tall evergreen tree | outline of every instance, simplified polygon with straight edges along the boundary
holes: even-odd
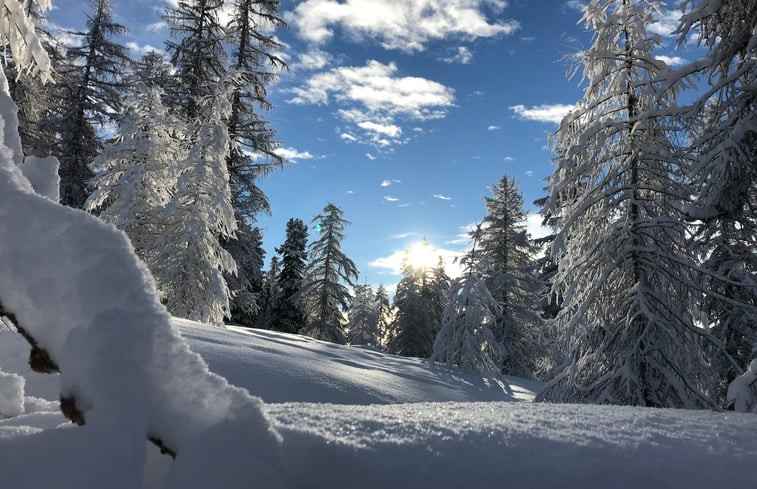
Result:
[[[380,336],[378,310],[375,294],[369,285],[356,285],[348,314],[347,333],[348,343],[352,345],[362,345],[378,347],[380,343]]]
[[[109,0],[93,0],[93,14],[89,15],[86,24],[87,31],[73,33],[82,40],[81,45],[68,47],[66,65],[59,67],[59,80],[54,89],[59,100],[61,113],[55,116],[51,124],[59,139],[54,153],[60,159],[61,204],[82,208],[89,193],[88,182],[94,175],[89,166],[103,145],[98,132],[105,124],[115,121],[122,110],[122,90],[124,86],[122,76],[129,61],[126,48],[113,41],[113,37],[125,33],[127,29],[114,21],[112,8]]]
[[[202,105],[203,101],[216,95],[216,88],[222,79],[227,79],[226,63],[227,59],[223,44],[225,33],[219,19],[220,10],[223,4],[223,0],[189,0],[185,2],[180,2],[176,8],[167,10],[164,18],[170,27],[172,36],[176,36],[178,43],[170,40],[166,42],[166,50],[175,69],[172,86],[168,91],[169,105],[190,122],[205,115]],[[223,154],[229,154],[227,149]]]
[[[283,164],[283,159],[274,151],[278,145],[274,140],[275,134],[261,112],[274,109],[267,98],[267,86],[275,81],[279,72],[287,66],[277,54],[283,47],[268,30],[285,27],[283,20],[278,16],[280,2],[276,0],[235,0],[232,7],[233,17],[227,29],[227,41],[232,47],[229,71],[236,75],[231,102],[231,112],[228,122],[228,127],[231,145],[228,160],[232,191],[233,205],[241,217],[254,221],[258,213],[269,210],[269,203],[264,193],[256,184],[256,180]]]
[[[159,87],[151,87],[140,81],[135,81],[131,97],[125,103],[125,113],[120,122],[117,135],[109,142],[95,159],[92,166],[98,170],[92,182],[94,190],[86,202],[85,209],[98,214],[100,218],[113,224],[128,235],[138,256],[153,267],[156,251],[156,242],[165,230],[164,209],[170,200],[176,183],[173,173],[176,163],[185,157],[184,151],[180,144],[183,134],[183,129],[177,120],[169,115],[161,100],[163,93]]]
[[[591,0],[582,18],[595,33],[593,45],[581,55],[587,88],[577,108],[563,120],[555,139],[557,167],[551,182],[551,196],[546,208],[553,214],[563,216],[552,251],[559,267],[554,286],[563,299],[563,308],[555,319],[567,338],[568,357],[560,372],[548,382],[538,398],[545,401],[610,403],[665,407],[716,407],[709,395],[710,375],[702,349],[702,333],[695,325],[688,308],[697,286],[686,244],[686,229],[677,205],[691,194],[682,183],[686,168],[681,166],[665,133],[665,114],[672,113],[672,94],[659,98],[650,80],[664,78],[665,65],[651,55],[657,40],[648,34],[656,2],[623,0]]]
[[[236,230],[236,222],[231,202],[228,174],[225,163],[229,145],[225,120],[229,112],[227,85],[221,82],[216,96],[208,97],[197,102],[202,112],[190,128],[189,140],[193,142],[185,159],[179,163],[176,189],[165,209],[166,230],[157,242],[157,257],[153,272],[168,309],[173,315],[220,326],[225,317],[230,317],[230,292],[223,274],[236,273],[236,266],[230,254],[220,246],[220,241],[231,237]]]
[[[236,273],[225,273],[225,279],[230,291],[230,306],[231,320],[235,323],[245,326],[252,327],[261,311],[261,305],[264,276],[262,269],[265,255],[262,245],[262,236],[258,227],[250,227],[245,220],[237,218],[236,223],[237,229],[234,236],[221,242],[224,249],[229,252],[236,265]]]
[[[539,285],[534,258],[537,253],[536,246],[531,242],[526,230],[527,218],[519,186],[515,180],[505,174],[491,189],[492,196],[484,198],[487,211],[480,233],[480,252],[486,259],[487,269],[477,270],[485,278],[489,290],[500,306],[492,329],[502,351],[503,373],[524,377],[533,377],[540,348],[537,341],[541,322],[538,312],[541,289]]]
[[[380,345],[382,349],[386,349],[390,337],[391,325],[393,318],[393,312],[385,286],[381,283],[375,293],[376,311],[378,322],[378,326],[380,338]]]
[[[433,343],[441,324],[441,316],[446,304],[446,294],[449,287],[449,279],[444,272],[441,260],[437,267],[411,263],[412,247],[406,251],[402,267],[403,277],[398,284],[393,303],[396,310],[396,314],[390,328],[391,332],[387,347],[388,352],[399,355],[428,358],[433,350]],[[419,255],[429,255],[428,244],[425,240],[420,246],[424,251]]]
[[[274,255],[271,260],[268,270],[265,275],[263,285],[263,290],[259,301],[260,311],[255,320],[255,327],[265,329],[272,329],[271,326],[275,318],[275,310],[278,306],[278,302],[280,297],[280,290],[277,281],[280,269],[278,256]]]
[[[482,256],[476,248],[477,241],[481,233],[480,226],[474,234],[473,250],[463,259],[464,270],[463,275],[453,281],[447,296],[447,304],[442,314],[441,328],[434,341],[431,360],[456,368],[486,377],[498,377],[501,371],[502,357],[502,349],[491,328],[496,327],[500,306],[488,289],[485,280],[477,271],[489,269],[486,256]]]
[[[343,212],[331,202],[324,207],[323,212],[312,220],[321,237],[310,244],[308,256],[309,262],[306,284],[303,290],[304,303],[309,320],[306,333],[315,338],[342,344],[345,342],[345,334],[341,315],[348,309],[350,296],[347,286],[352,286],[358,275],[358,271],[355,265],[341,250],[341,243],[345,237],[344,226],[350,223],[343,218]]]
[[[303,307],[302,296],[307,267],[307,245],[308,233],[306,224],[300,219],[291,218],[287,223],[285,242],[276,251],[281,257],[281,270],[276,279],[279,294],[277,303],[270,326],[272,329],[289,333],[297,333],[306,325],[306,317]]]

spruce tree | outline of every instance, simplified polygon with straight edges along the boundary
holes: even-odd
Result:
[[[287,223],[285,242],[276,251],[281,257],[281,270],[276,278],[277,288],[279,292],[277,302],[270,325],[271,329],[289,333],[297,333],[306,325],[306,316],[303,308],[302,297],[304,282],[307,270],[307,245],[308,233],[306,224],[300,219],[291,218]]]
[[[350,294],[347,287],[353,285],[359,273],[355,265],[341,250],[341,243],[345,237],[344,228],[349,222],[344,219],[342,211],[330,202],[324,207],[323,212],[312,220],[320,237],[310,244],[308,255],[309,262],[306,282],[303,291],[304,304],[309,320],[305,333],[318,339],[342,344],[346,341],[342,317],[349,307]]]
[[[536,271],[535,257],[537,253],[536,246],[531,242],[526,230],[527,215],[523,207],[522,196],[517,182],[506,174],[491,188],[492,196],[484,198],[487,211],[480,233],[479,251],[484,258],[488,268],[476,271],[485,278],[489,290],[500,306],[492,329],[502,352],[502,373],[524,377],[533,377],[540,348],[537,342],[541,322],[538,312],[541,289]]]
[[[375,295],[371,287],[367,285],[356,285],[348,314],[347,333],[348,343],[351,345],[361,345],[373,347],[379,347],[380,343],[380,335],[378,309]]]
[[[558,374],[548,382],[537,398],[544,401],[608,403],[664,407],[716,407],[708,392],[711,380],[703,351],[703,332],[696,327],[688,306],[697,299],[696,266],[688,255],[685,225],[677,205],[691,194],[683,183],[687,168],[680,163],[666,134],[666,115],[674,111],[673,93],[660,97],[650,81],[664,78],[666,66],[651,55],[657,40],[647,32],[656,2],[623,0],[591,0],[582,19],[595,33],[593,45],[581,55],[587,88],[577,108],[563,120],[554,141],[558,165],[551,180],[551,195],[546,210],[563,218],[552,251],[559,267],[554,286],[564,303],[555,320],[567,339],[567,358]]]
[[[236,222],[237,229],[234,236],[221,242],[224,249],[229,252],[236,265],[236,273],[225,273],[225,279],[231,295],[230,303],[231,322],[245,326],[252,327],[261,311],[261,304],[264,278],[262,269],[265,253],[262,247],[262,237],[259,228],[251,226],[237,215]]]
[[[263,329],[272,329],[271,325],[275,318],[275,309],[277,308],[280,297],[280,290],[277,281],[280,272],[279,259],[275,254],[271,259],[269,268],[264,277],[262,294],[259,303],[260,310],[255,320],[255,327]]]
[[[380,284],[376,291],[375,297],[376,305],[376,311],[378,322],[378,326],[380,338],[380,347],[385,350],[390,337],[391,325],[393,318],[393,311],[389,301],[388,295],[384,285]]]
[[[434,341],[431,361],[437,362],[485,377],[499,377],[502,361],[502,346],[495,337],[492,327],[496,327],[500,306],[488,289],[484,277],[479,274],[479,270],[486,270],[491,268],[486,263],[487,259],[475,247],[480,234],[480,228],[474,234],[474,248],[463,259],[464,270],[463,275],[452,282],[447,297],[447,303],[442,315],[441,328]]]
[[[98,132],[104,125],[116,121],[122,110],[122,91],[124,87],[122,76],[129,61],[126,48],[111,39],[126,32],[126,28],[114,21],[112,7],[108,0],[93,0],[93,14],[89,15],[86,24],[86,31],[71,33],[82,40],[81,45],[68,47],[65,64],[59,68],[59,77],[55,89],[61,112],[50,122],[58,138],[55,154],[60,160],[61,204],[82,208],[90,192],[89,181],[94,175],[89,166],[103,146]]]

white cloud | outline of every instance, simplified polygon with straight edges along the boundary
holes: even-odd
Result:
[[[578,0],[569,0],[567,1],[566,1],[565,5],[569,8],[583,12],[586,6],[586,3],[582,1]]]
[[[534,172],[530,170],[524,172],[525,175],[530,177],[534,175],[533,174]]]
[[[147,25],[145,30],[152,32],[159,32],[168,30],[168,26],[167,22],[163,21],[159,21]]]
[[[380,183],[381,187],[387,187],[392,185],[393,184],[398,183],[396,184],[402,183],[402,181],[397,179],[385,179]]]
[[[445,117],[447,108],[454,104],[454,90],[439,83],[424,78],[407,76],[397,76],[398,69],[394,63],[386,64],[371,59],[363,67],[337,67],[327,71],[318,73],[308,78],[303,86],[293,88],[289,90],[294,96],[287,102],[297,104],[328,104],[333,101],[340,107],[336,112],[339,117],[361,129],[369,141],[378,146],[386,146],[399,142],[402,131],[398,124],[399,119],[422,121]]]
[[[285,159],[293,162],[302,159],[313,159],[317,157],[307,151],[299,151],[291,147],[287,148],[281,147],[274,150],[274,154],[275,153]]]
[[[358,138],[353,135],[349,133],[342,133],[341,135],[340,133],[340,138],[350,142],[353,142],[358,141]]]
[[[457,53],[450,57],[440,59],[447,63],[453,63],[468,64],[473,60],[473,55],[469,49],[465,46],[461,46],[457,48]]]
[[[498,131],[500,130],[500,126],[492,125],[490,125],[487,127],[487,131]]]
[[[305,70],[320,70],[331,64],[332,60],[331,54],[316,48],[317,49],[312,49],[304,53],[299,54],[295,63],[290,64],[290,69],[293,71],[300,69]]]
[[[529,108],[523,105],[517,105],[509,107],[517,116],[524,119],[545,122],[559,123],[574,107],[573,105],[559,104],[555,104],[551,105],[544,105],[534,106]]]
[[[384,196],[383,199],[388,202],[397,202],[399,199],[395,197],[389,196]]]
[[[372,161],[376,159],[376,156],[375,156],[370,153],[365,153],[366,157],[370,160]]]
[[[664,55],[659,55],[654,57],[656,58],[654,59],[662,61],[669,66],[673,67],[682,65],[687,62],[685,59],[678,56],[672,56],[672,57]]]
[[[521,26],[514,20],[492,22],[487,19],[485,7],[500,11],[505,8],[506,2],[498,0],[306,0],[297,5],[293,11],[283,14],[287,23],[295,28],[300,37],[310,42],[320,44],[325,43],[333,37],[335,30],[339,30],[356,41],[368,39],[378,41],[385,49],[395,49],[407,52],[424,50],[427,43],[434,40],[448,39],[454,37],[468,39],[512,34]]]
[[[135,42],[128,42],[124,45],[131,51],[138,56],[144,55],[152,51],[160,53],[163,53],[163,50],[150,45],[149,44],[141,45]]]
[[[682,15],[681,11],[675,8],[671,9],[663,9],[661,13],[655,15],[656,22],[648,26],[648,30],[651,32],[659,35],[668,37],[673,36],[673,32],[678,28],[680,19]]]
[[[402,129],[398,126],[391,124],[379,124],[374,122],[368,121],[358,122],[357,126],[367,131],[388,136],[392,138],[398,138],[402,133]]]
[[[513,161],[516,159],[511,156],[506,156],[502,159],[505,161]]]
[[[448,196],[441,194],[433,194],[433,197],[437,199],[447,201],[452,200],[452,198]]]

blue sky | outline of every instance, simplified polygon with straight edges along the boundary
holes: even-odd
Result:
[[[485,216],[483,197],[489,194],[488,187],[506,173],[519,180],[528,211],[536,211],[530,203],[543,195],[544,180],[552,171],[547,136],[557,128],[557,121],[581,95],[580,78],[565,79],[571,63],[564,58],[589,46],[591,37],[579,23],[582,3],[575,0],[282,0],[281,13],[290,28],[275,33],[287,48],[281,53],[290,66],[268,93],[276,109],[268,115],[289,165],[259,183],[272,203],[273,215],[260,217],[268,259],[284,238],[285,221],[294,216],[309,222],[329,201],[340,207],[350,222],[342,248],[360,268],[362,282],[392,286],[400,279],[397,273],[403,250],[424,237],[445,256],[453,275],[452,256],[466,248],[465,229]],[[122,41],[137,55],[150,47],[162,49],[169,34],[159,15],[173,0],[112,0],[117,20],[132,30]],[[80,0],[54,0],[53,22],[62,27],[81,29],[89,5]],[[664,10],[653,30],[670,34],[677,14]],[[672,66],[683,61],[664,49],[660,53]],[[674,45],[674,37],[662,37],[668,49]]]

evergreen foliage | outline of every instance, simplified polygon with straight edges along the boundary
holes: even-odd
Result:
[[[346,341],[343,323],[343,314],[349,307],[350,294],[347,286],[352,286],[358,275],[358,271],[355,265],[341,250],[341,243],[345,237],[344,228],[349,222],[344,219],[342,211],[330,202],[324,207],[323,212],[312,220],[321,237],[310,244],[308,255],[309,262],[306,282],[303,291],[304,306],[309,320],[305,333],[315,338],[342,344]]]
[[[93,13],[86,22],[87,31],[71,33],[81,38],[81,45],[68,47],[65,63],[59,67],[59,78],[55,86],[55,93],[59,100],[60,113],[54,116],[51,125],[58,138],[55,154],[60,161],[61,193],[61,204],[82,208],[90,192],[89,180],[95,175],[89,167],[103,146],[98,131],[106,124],[116,121],[122,109],[123,74],[130,61],[125,47],[112,41],[112,37],[125,33],[127,29],[114,21],[112,8],[108,0],[93,0]]]
[[[352,345],[361,345],[375,347],[379,347],[380,343],[380,335],[378,309],[378,305],[375,294],[370,286],[366,285],[356,285],[348,314],[347,333],[348,343]]]
[[[236,216],[237,229],[234,237],[229,238],[221,243],[224,249],[229,252],[236,265],[236,273],[225,273],[225,279],[231,293],[230,306],[231,319],[234,323],[250,327],[254,326],[257,317],[260,313],[264,279],[262,270],[265,253],[262,246],[262,237],[259,228],[249,226],[246,221]]]
[[[499,304],[495,321],[491,328],[502,352],[502,373],[529,378],[533,376],[540,350],[537,340],[539,336],[541,320],[537,312],[541,290],[537,274],[535,259],[537,248],[530,240],[526,230],[527,215],[523,207],[522,196],[517,182],[506,174],[491,188],[492,196],[484,198],[487,212],[480,230],[479,249],[488,267],[476,271],[485,278],[488,289]]]
[[[281,257],[281,270],[276,279],[278,299],[269,328],[288,333],[297,333],[306,325],[306,317],[302,303],[302,296],[307,267],[307,244],[308,234],[307,227],[301,219],[290,218],[286,227],[286,240],[276,251]]]
[[[688,306],[697,298],[696,268],[688,254],[686,228],[675,202],[685,201],[691,191],[682,183],[687,169],[677,160],[670,140],[666,136],[666,117],[674,108],[673,92],[661,97],[650,80],[664,79],[666,66],[651,55],[657,40],[648,33],[652,11],[659,6],[653,1],[591,0],[582,19],[595,33],[594,44],[582,54],[584,80],[588,83],[584,97],[575,110],[564,119],[553,143],[558,156],[547,211],[563,217],[551,252],[559,265],[554,287],[564,304],[555,321],[566,337],[568,356],[559,373],[547,383],[538,399],[547,401],[609,403],[664,407],[716,407],[710,395],[711,376],[701,344],[706,335],[696,327]]]

